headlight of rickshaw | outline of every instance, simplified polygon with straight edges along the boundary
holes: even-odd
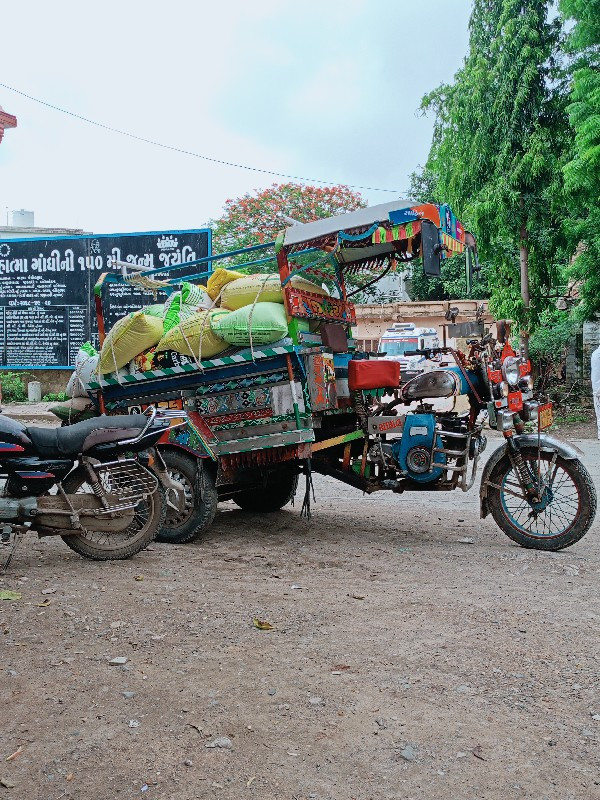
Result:
[[[533,376],[530,374],[520,378],[519,383],[519,388],[523,391],[529,391],[529,392],[533,391],[534,385],[534,381]]]
[[[519,367],[519,359],[512,357],[507,357],[502,364],[502,374],[505,380],[511,386],[517,386],[519,381],[520,374]]]
[[[500,399],[508,397],[510,389],[509,385],[505,380],[500,383],[494,384],[492,388],[493,394],[494,399],[500,400]]]

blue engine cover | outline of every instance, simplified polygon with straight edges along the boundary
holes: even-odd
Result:
[[[435,434],[435,417],[431,414],[408,414],[404,425],[402,437],[392,445],[392,456],[401,468],[412,480],[425,483],[437,480],[442,474],[444,470],[438,466],[429,472],[430,456]],[[446,454],[438,453],[435,457],[436,463],[446,463]],[[438,447],[442,446],[441,438],[438,434],[436,443]]]

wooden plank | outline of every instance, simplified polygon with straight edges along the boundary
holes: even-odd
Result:
[[[361,431],[356,431],[351,433],[314,443],[311,448],[313,452],[335,446],[340,445],[353,440],[364,438],[364,433]]]

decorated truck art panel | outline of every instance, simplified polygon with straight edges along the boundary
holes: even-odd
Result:
[[[356,350],[351,333],[356,314],[351,298],[400,263],[420,259],[426,275],[439,275],[446,259],[464,252],[469,282],[478,267],[476,241],[447,206],[396,201],[287,228],[271,243],[196,260],[198,273],[186,279],[157,279],[157,270],[133,270],[124,265],[122,274],[104,274],[94,289],[102,347],[95,373],[84,384],[99,414],[137,413],[152,405],[166,406],[180,425],[166,432],[160,442],[162,456],[186,498],[172,505],[160,538],[166,541],[188,542],[201,536],[212,521],[218,501],[232,499],[244,510],[264,513],[278,510],[291,500],[303,476],[303,512],[310,514],[312,473],[327,474],[363,492],[431,492],[459,490],[468,491],[475,483],[480,456],[486,448],[485,425],[501,430],[504,441],[487,462],[480,481],[481,516],[490,515],[509,537],[524,547],[554,550],[572,545],[588,532],[597,506],[594,486],[575,449],[545,433],[552,421],[552,404],[534,394],[530,362],[513,349],[503,326],[498,341],[481,327],[464,352],[443,346],[424,329],[409,346],[402,346],[402,358],[449,364],[429,371],[405,370],[402,361]],[[104,288],[118,281],[169,294],[167,303],[147,306],[105,331]],[[434,401],[462,395],[468,399],[465,411],[435,411]],[[231,268],[241,253],[246,263]]]

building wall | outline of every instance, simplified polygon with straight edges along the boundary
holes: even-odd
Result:
[[[407,322],[419,327],[432,327],[437,329],[440,342],[444,342],[444,326],[449,325],[444,316],[448,308],[460,308],[456,322],[474,321],[477,309],[482,302],[484,306],[484,314],[483,318],[486,329],[490,328],[496,336],[495,321],[487,309],[487,301],[452,300],[448,301],[425,301],[403,302],[377,305],[373,304],[356,305],[357,324],[353,329],[355,338],[363,350],[376,350],[381,334],[395,322]],[[456,346],[455,339],[447,339],[447,346]]]
[[[81,229],[53,228],[26,227],[12,226],[0,226],[0,240],[9,239],[23,239],[60,236],[75,236],[84,235],[85,232]]]

